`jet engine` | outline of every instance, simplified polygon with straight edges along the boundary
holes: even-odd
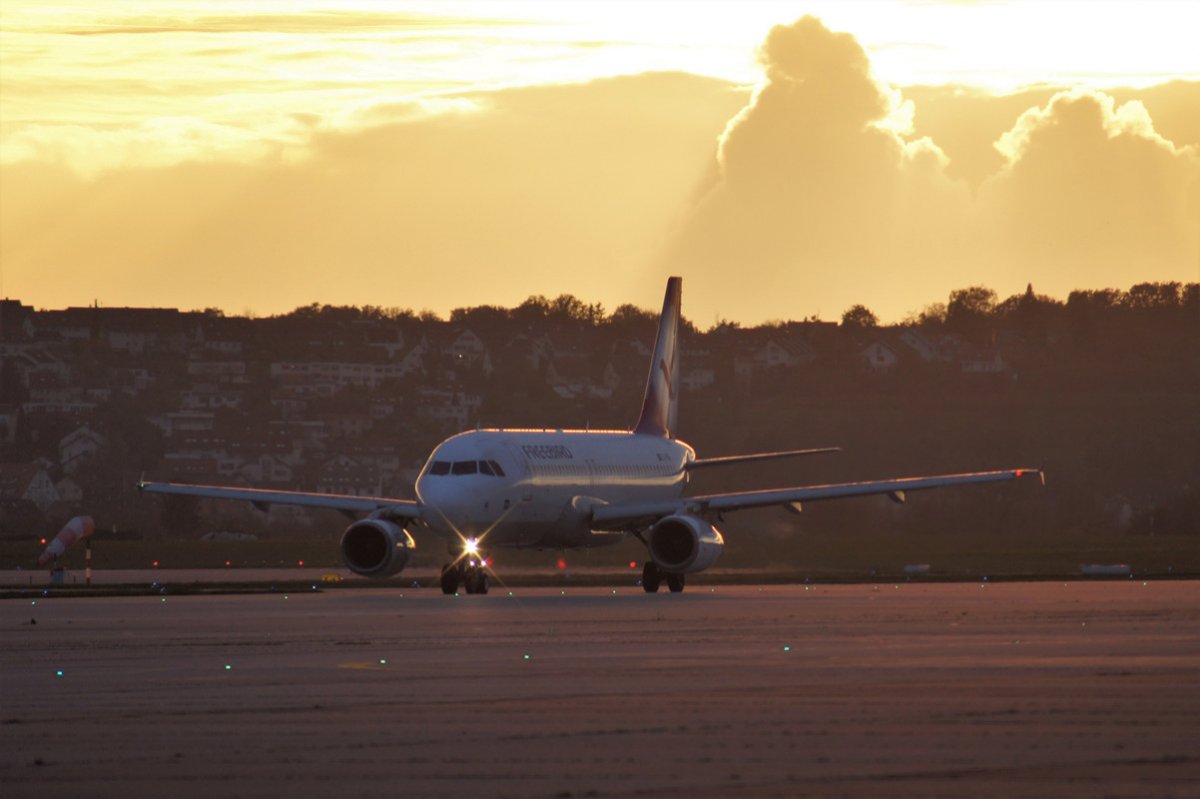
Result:
[[[713,565],[721,553],[724,545],[723,538],[716,528],[697,517],[685,515],[676,515],[661,519],[648,532],[647,541],[652,559],[663,572],[683,574],[699,572]]]
[[[415,545],[413,539],[403,527],[381,519],[363,519],[346,528],[341,540],[341,553],[346,566],[354,573],[367,577],[382,578],[393,576],[404,568]]]

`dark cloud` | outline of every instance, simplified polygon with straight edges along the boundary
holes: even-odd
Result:
[[[244,163],[188,163],[172,167],[112,170],[85,181],[56,166],[9,164],[0,174],[0,238],[5,260],[5,290],[33,304],[82,304],[92,301],[278,311],[315,301],[448,308],[480,303],[516,303],[533,293],[571,293],[609,303],[652,297],[627,291],[687,199],[725,122],[746,97],[721,81],[678,74],[649,74],[578,85],[522,89],[471,96],[481,112],[402,118],[362,130],[329,130],[314,133],[305,157]]]

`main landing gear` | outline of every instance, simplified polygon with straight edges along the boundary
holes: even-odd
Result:
[[[655,593],[659,590],[661,583],[665,581],[670,591],[674,593],[683,592],[685,585],[685,575],[680,573],[669,573],[661,571],[653,561],[648,561],[644,564],[642,578],[642,586],[647,593]]]
[[[457,562],[443,565],[440,580],[441,589],[444,594],[452,594],[456,593],[460,584],[464,586],[467,594],[487,594],[490,582],[486,567],[479,561],[463,559]]]

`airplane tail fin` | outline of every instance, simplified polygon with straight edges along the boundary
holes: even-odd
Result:
[[[681,315],[681,277],[672,277],[668,280],[656,342],[651,361],[641,415],[634,429],[635,433],[671,438],[676,431],[680,375],[679,368],[678,334]]]

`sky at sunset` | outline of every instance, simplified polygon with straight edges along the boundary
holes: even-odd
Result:
[[[480,304],[515,305],[529,295],[571,293],[588,302],[656,307],[667,274],[685,276],[685,314],[704,328],[722,318],[747,323],[814,316],[833,320],[859,302],[893,322],[960,287],[984,283],[1006,296],[1026,287],[1062,298],[1072,289],[1200,279],[1200,3],[1010,2],[617,3],[123,2],[60,4],[6,0],[0,8],[0,294],[44,309],[76,305],[206,307],[267,315],[314,302],[448,310]]]

